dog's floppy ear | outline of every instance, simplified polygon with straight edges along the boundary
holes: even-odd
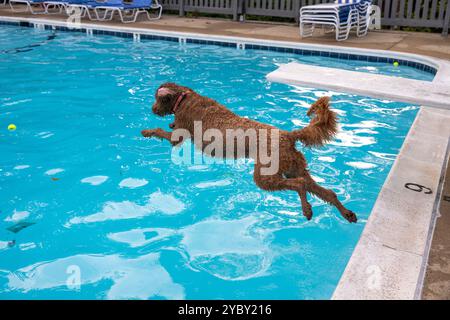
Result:
[[[157,94],[160,97],[166,96],[167,95],[171,95],[175,93],[171,90],[165,87],[162,87],[158,89]]]

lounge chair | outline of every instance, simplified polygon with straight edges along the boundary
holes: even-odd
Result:
[[[315,25],[330,26],[332,27],[336,34],[336,40],[341,41],[347,39],[352,28],[356,28],[356,32],[357,36],[363,36],[367,34],[369,22],[369,15],[371,0],[337,0],[336,3],[314,5],[302,7],[300,11],[300,33],[302,37],[312,36]]]
[[[160,19],[162,12],[162,7],[157,0],[94,0],[95,11],[98,18],[103,21],[108,20],[112,20],[115,13],[118,13],[122,23],[132,23],[136,21],[140,13],[146,13],[148,20]],[[157,10],[156,17],[152,18],[147,10]]]
[[[47,1],[48,0],[44,1],[44,5],[47,14],[60,14],[64,12],[68,3],[67,1],[63,0],[55,0]]]
[[[13,12],[28,12],[28,11],[33,14],[43,14],[47,13],[44,3],[45,0],[10,0],[9,3],[10,7]],[[15,4],[24,4],[25,8],[21,6],[21,9],[17,9],[19,8],[13,6],[13,2]],[[40,10],[35,10],[38,9]]]

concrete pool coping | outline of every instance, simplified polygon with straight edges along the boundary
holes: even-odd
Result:
[[[450,110],[421,107],[379,195],[365,228],[334,293],[333,299],[414,299],[419,298],[427,258],[431,232],[433,228],[436,204],[441,184],[442,171],[445,166],[445,160],[450,132]],[[303,48],[336,52],[348,52],[365,55],[377,54],[389,57],[420,62],[435,67],[438,71],[434,80],[448,77],[447,61],[413,54],[379,50],[365,49],[269,40],[157,30],[128,27],[82,23],[80,28],[129,32],[170,37],[229,41],[244,44],[262,44],[295,48]],[[53,25],[65,26],[66,22],[51,19],[16,17],[0,17],[2,21],[27,22],[37,25]],[[431,189],[433,193],[417,192],[405,187],[408,183],[419,184]],[[449,108],[445,104],[439,107]],[[397,77],[389,77],[398,81]],[[371,95],[370,90],[366,95]]]
[[[369,73],[361,74],[361,72],[303,64],[294,62],[282,65],[276,70],[267,75],[268,81],[307,86],[322,89],[334,90],[351,94],[368,95],[376,98],[387,99],[441,108],[450,109],[450,63],[446,61],[439,61],[431,57],[431,62],[436,63],[438,71],[433,80],[434,81],[423,81],[398,77]]]

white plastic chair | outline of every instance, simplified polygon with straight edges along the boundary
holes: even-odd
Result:
[[[10,7],[13,12],[29,12],[33,14],[45,14],[48,12],[47,11],[44,4],[44,0],[10,0],[9,3]],[[21,7],[21,9],[17,9],[19,8],[13,6],[13,2],[15,4],[24,4],[25,8]],[[36,10],[36,8],[40,8],[40,10]]]
[[[307,6],[301,8],[300,13],[300,35],[303,37],[307,37],[312,36],[315,26],[319,25],[323,26],[327,25],[334,28],[336,35],[336,40],[339,41],[345,40],[348,38],[351,28],[357,25],[358,17],[358,12],[356,8],[346,4],[321,4],[317,5]]]
[[[62,0],[58,1],[57,0],[53,0],[51,1],[44,1],[44,6],[47,14],[61,14],[61,13],[65,12],[68,2]]]
[[[312,36],[316,25],[327,26],[331,26],[335,32],[337,41],[342,41],[347,39],[352,28],[356,28],[356,32],[357,36],[363,36],[367,34],[369,24],[371,0],[338,0],[335,2],[346,2],[344,3],[339,3],[321,4],[302,7],[300,11],[300,35],[303,37],[307,37]]]
[[[358,13],[358,15],[357,36],[360,37],[367,35],[368,30],[370,25],[370,16],[372,9],[372,0],[361,0],[356,6]]]
[[[99,20],[103,21],[112,20],[116,12],[118,14],[122,23],[131,23],[136,22],[139,15],[142,14],[146,14],[149,21],[150,20],[155,20],[160,19],[162,12],[162,7],[157,0],[95,0],[97,4],[94,9]],[[156,17],[151,17],[148,10],[157,10]],[[109,4],[102,7],[102,3]]]

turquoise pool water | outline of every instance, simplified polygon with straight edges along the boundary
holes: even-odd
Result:
[[[215,46],[187,45],[161,41],[134,43],[130,40],[108,36],[87,37],[83,34],[58,32],[49,39],[51,32],[2,25],[0,34],[0,299],[59,299],[207,299],[326,299],[330,297],[350,257],[382,185],[417,112],[418,106],[334,92],[269,83],[264,76],[279,64],[295,60],[309,59],[313,63],[336,66],[336,60],[258,51],[243,51]],[[322,149],[301,149],[307,157],[312,175],[323,185],[336,191],[347,207],[358,214],[358,224],[350,224],[341,218],[335,209],[314,198],[310,198],[315,215],[310,222],[302,217],[298,196],[291,192],[267,193],[257,188],[252,181],[253,164],[243,161],[232,164],[178,165],[171,161],[169,143],[140,137],[141,128],[167,127],[172,119],[155,117],[150,110],[155,89],[164,81],[173,81],[190,87],[223,103],[238,114],[288,130],[307,124],[306,109],[318,96],[331,95],[334,109],[339,113],[341,129],[336,140]],[[343,61],[339,67],[352,68],[377,65]],[[414,78],[428,77],[420,71],[398,68]],[[17,131],[6,130],[9,123],[16,123]],[[391,66],[376,66],[388,70]]]

